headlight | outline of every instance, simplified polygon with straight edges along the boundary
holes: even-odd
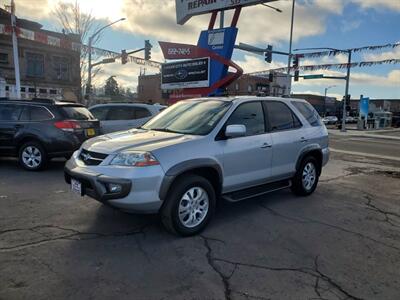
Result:
[[[157,160],[151,153],[147,152],[122,152],[120,153],[114,157],[110,163],[110,165],[127,166],[142,167],[155,165],[159,165],[159,162]]]

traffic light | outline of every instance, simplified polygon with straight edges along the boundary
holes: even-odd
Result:
[[[275,73],[271,72],[269,74],[269,82],[271,82],[272,83],[274,78],[274,74]]]
[[[126,64],[128,61],[128,55],[126,51],[127,50],[121,50],[121,62],[122,64]]]
[[[293,59],[293,69],[295,70],[294,75],[294,81],[296,81],[296,83],[299,79],[299,56],[297,55],[295,55]]]
[[[152,46],[149,40],[145,40],[145,60],[150,60],[151,58],[151,50]]]
[[[265,53],[265,61],[269,63],[273,62],[272,61],[272,51],[273,47],[270,45],[268,45],[267,50]]]
[[[352,95],[348,94],[345,101],[346,111],[351,111],[351,106],[350,102],[351,96]]]

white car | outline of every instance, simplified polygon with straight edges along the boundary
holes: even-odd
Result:
[[[101,133],[105,134],[113,132],[127,130],[139,127],[161,111],[167,107],[159,104],[152,105],[141,103],[111,103],[109,104],[101,104],[90,107],[89,110],[100,122]]]
[[[338,118],[335,116],[327,116],[323,118],[322,119],[322,120],[325,125],[336,124],[338,122]]]

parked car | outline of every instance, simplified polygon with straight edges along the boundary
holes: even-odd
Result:
[[[34,171],[42,169],[46,164],[49,159],[57,157],[65,157],[69,158],[75,150],[79,149],[80,145],[86,140],[99,134],[99,123],[85,107],[77,103],[57,102],[49,99],[21,100],[6,100],[0,100],[0,156],[17,156],[21,165],[28,170]]]
[[[100,121],[101,130],[103,134],[135,128],[139,127],[145,123],[151,118],[157,114],[166,107],[158,104],[151,105],[140,103],[125,103],[123,104],[101,104],[90,107],[89,109],[94,116]]]
[[[323,118],[322,119],[323,123],[326,125],[336,125],[338,121],[338,118],[335,116],[327,116]]]
[[[313,107],[303,100],[267,97],[238,97],[234,98],[210,98],[181,101],[162,112],[140,128],[98,137],[85,142],[65,165],[65,181],[71,185],[71,189],[81,195],[87,195],[101,202],[125,211],[143,213],[160,213],[163,224],[171,232],[186,236],[198,233],[208,224],[215,210],[216,204],[221,198],[234,202],[284,188],[291,187],[295,194],[305,196],[312,194],[316,188],[322,167],[327,163],[329,155],[327,131]]]
[[[347,116],[345,120],[346,123],[355,123],[357,122],[357,118],[351,116]]]

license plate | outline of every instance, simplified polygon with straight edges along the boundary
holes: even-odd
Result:
[[[91,128],[90,128],[86,130],[86,134],[88,137],[95,136],[95,129]]]
[[[81,182],[78,181],[74,179],[71,179],[71,188],[72,192],[73,192],[81,196],[82,196],[82,186]]]

